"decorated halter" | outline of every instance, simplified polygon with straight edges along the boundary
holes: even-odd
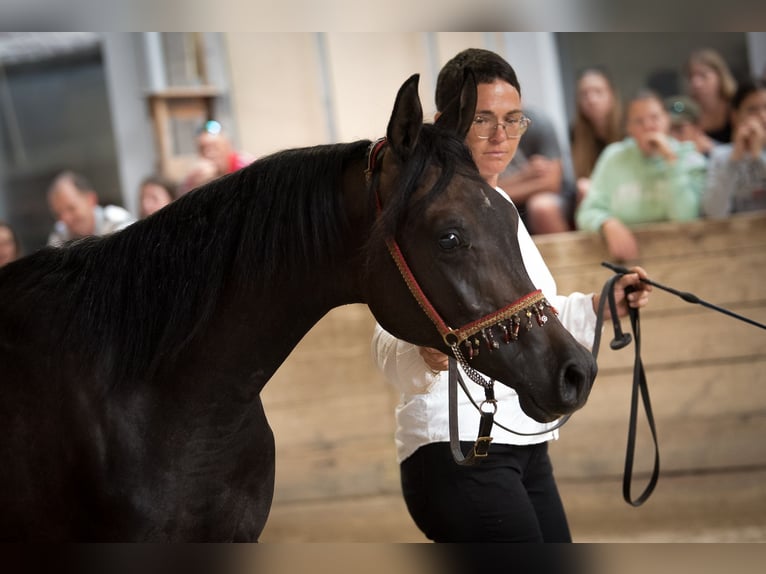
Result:
[[[489,352],[500,348],[499,340],[506,344],[518,340],[522,325],[527,330],[531,330],[534,321],[541,327],[549,320],[544,309],[550,309],[552,313],[557,314],[556,310],[547,300],[539,289],[523,296],[509,305],[458,328],[453,328],[448,325],[428,299],[411,270],[396,240],[392,237],[387,237],[386,242],[390,253],[406,285],[421,308],[434,325],[448,347],[452,349],[455,356],[471,379],[478,384],[487,387],[489,383],[469,366],[465,358],[472,359],[479,354],[483,342]],[[386,138],[381,138],[370,145],[365,173],[368,183],[374,171],[378,158],[386,144]],[[375,189],[378,212],[382,209],[377,188]],[[461,349],[461,344],[465,351],[465,356]]]

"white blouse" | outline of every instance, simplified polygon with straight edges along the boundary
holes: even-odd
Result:
[[[395,436],[398,462],[405,460],[421,446],[432,443],[449,441],[448,389],[448,375],[446,370],[434,375],[420,355],[416,346],[396,338],[377,324],[371,342],[373,361],[384,374],[388,382],[401,392],[400,401],[396,409],[397,428]],[[592,294],[573,293],[567,296],[558,295],[555,280],[523,223],[519,219],[518,238],[524,263],[533,283],[559,312],[558,318],[578,342],[590,348],[594,337],[596,318],[592,303]],[[539,423],[523,413],[519,404],[517,393],[508,386],[499,383],[494,386],[498,406],[495,421],[513,430],[525,433],[545,431],[557,423]],[[458,412],[460,440],[474,442],[477,437],[480,415],[459,388]],[[521,445],[539,443],[558,438],[558,430],[547,431],[535,436],[521,436],[510,433],[495,425],[492,431],[493,443]],[[479,404],[484,398],[484,389],[463,375],[475,401]],[[502,196],[511,201],[504,191],[496,188]]]

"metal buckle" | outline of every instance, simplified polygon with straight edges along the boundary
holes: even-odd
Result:
[[[493,438],[488,436],[484,436],[482,437],[478,437],[474,445],[473,449],[474,457],[483,458],[488,456],[488,450]]]

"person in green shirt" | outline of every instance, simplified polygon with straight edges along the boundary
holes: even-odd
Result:
[[[588,193],[576,212],[577,229],[601,232],[606,242],[610,256],[618,261],[636,261],[639,256],[639,247],[630,227],[637,224],[664,221],[681,221],[694,219],[700,216],[700,201],[705,186],[707,165],[705,157],[699,153],[692,142],[680,142],[669,136],[670,121],[662,100],[656,93],[644,89],[629,101],[626,117],[626,139],[609,145],[600,156],[594,168]]]

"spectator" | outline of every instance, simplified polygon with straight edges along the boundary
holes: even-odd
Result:
[[[499,179],[499,186],[507,191],[520,213],[531,234],[540,234],[562,232],[573,229],[570,223],[574,209],[573,187],[566,185],[560,147],[552,123],[542,112],[528,109],[524,111],[532,122],[521,141],[513,159]]]
[[[580,229],[602,232],[610,255],[619,261],[632,261],[638,259],[639,251],[635,237],[629,229],[630,225],[667,220],[690,220],[699,216],[699,207],[706,176],[706,160],[690,142],[680,142],[669,136],[669,118],[661,99],[653,92],[645,90],[632,99],[628,106],[626,130],[629,137],[606,148],[595,166],[589,192],[577,210],[577,224]]]
[[[146,177],[140,184],[140,217],[145,218],[169,204],[176,198],[176,185],[171,181],[161,176],[155,176]]]
[[[576,107],[575,118],[570,134],[570,141],[574,173],[576,179],[577,197],[576,201],[578,205],[586,194],[589,186],[591,173],[599,156],[606,146],[623,139],[622,101],[611,79],[604,70],[597,68],[587,68],[579,76],[576,89]]]
[[[699,108],[694,100],[687,96],[680,95],[665,99],[665,104],[670,120],[670,135],[679,141],[693,142],[698,152],[708,157],[714,146],[718,143],[705,133],[700,124],[700,113]]]
[[[692,52],[686,63],[685,72],[688,85],[689,95],[696,101],[700,108],[700,125],[706,134],[714,140],[723,143],[730,143],[732,132],[730,109],[730,102],[736,90],[736,82],[724,58],[717,52],[711,49],[703,49]]]
[[[0,221],[0,268],[17,259],[21,255],[18,240],[14,231],[10,224]]]
[[[205,122],[198,132],[196,138],[196,144],[199,158],[203,161],[197,163],[182,184],[181,194],[185,193],[201,184],[216,178],[238,170],[252,162],[254,158],[247,153],[235,150],[231,141],[220,123],[214,119]]]
[[[60,246],[69,240],[92,235],[102,236],[123,229],[136,220],[123,208],[114,205],[100,206],[96,192],[88,181],[81,175],[71,171],[64,171],[53,180],[47,194],[50,208],[57,220],[48,239],[48,245]]]
[[[732,143],[720,146],[713,150],[710,163],[707,189],[703,201],[703,210],[706,215],[714,217],[722,217],[732,213],[766,208],[766,80],[752,80],[743,84],[732,99],[734,135]]]

